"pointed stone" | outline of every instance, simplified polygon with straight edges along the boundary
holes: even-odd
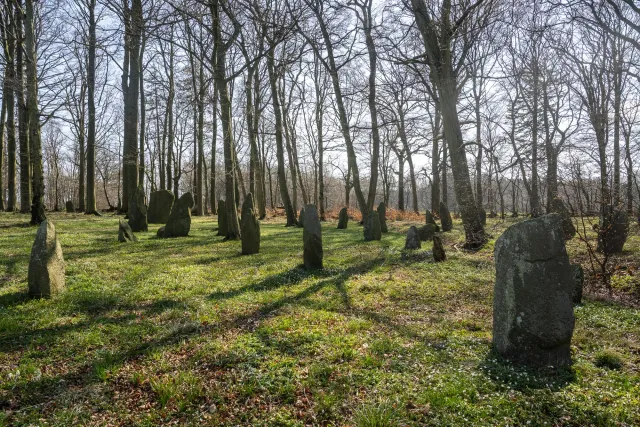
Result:
[[[427,210],[425,214],[426,224],[432,224],[434,227],[436,232],[440,230],[440,228],[436,222],[431,211]]]
[[[305,213],[303,234],[304,256],[304,265],[306,269],[310,270],[323,268],[323,256],[322,237],[321,226],[316,207],[310,204],[305,206]]]
[[[405,249],[410,250],[420,249],[421,245],[420,238],[418,230],[415,226],[411,226],[408,231],[406,236]]]
[[[347,229],[349,217],[348,216],[348,212],[346,207],[344,207],[340,210],[339,215],[338,224],[337,228],[340,229]]]
[[[434,236],[433,239],[433,253],[434,261],[437,262],[442,262],[446,260],[446,254],[441,240],[439,236]]]
[[[445,204],[446,203],[440,202],[440,216],[442,227],[442,231],[444,232],[448,232],[452,230],[453,226],[452,218],[449,210],[447,205]],[[437,228],[436,231],[438,231]]]
[[[172,192],[168,190],[159,190],[151,193],[148,210],[148,223],[157,224],[166,224],[171,213],[175,198]]]
[[[254,207],[252,194],[248,193],[245,199],[242,206],[240,227],[241,225],[242,255],[249,255],[259,253],[260,247],[260,224]]]
[[[62,292],[66,289],[65,274],[65,266],[61,247],[57,237],[56,230],[54,224],[48,220],[44,220],[38,228],[35,240],[32,247],[28,271],[28,277],[29,295],[33,297],[49,297],[55,294]]]
[[[381,240],[381,229],[380,220],[378,214],[374,211],[370,211],[365,220],[363,224],[364,226],[364,240],[366,241]]]
[[[162,237],[166,238],[179,237],[185,237],[189,234],[191,223],[191,211],[195,202],[191,192],[187,192],[180,197],[173,205],[171,213],[162,233]]]
[[[133,233],[133,232],[128,224],[124,219],[120,218],[119,220],[119,224],[118,241],[123,243],[126,242],[136,242],[138,241],[137,237]]]
[[[219,200],[218,205],[218,230],[217,235],[226,237],[228,230],[227,213],[226,208],[226,204],[224,200]]]
[[[144,232],[148,231],[147,214],[147,209],[143,185],[139,185],[129,203],[128,220],[129,225],[134,232]]]
[[[388,229],[386,221],[386,205],[382,201],[379,205],[377,210],[379,218],[382,233],[387,233]]]
[[[65,205],[66,211],[68,213],[74,213],[75,211],[73,201],[69,200],[68,200]]]

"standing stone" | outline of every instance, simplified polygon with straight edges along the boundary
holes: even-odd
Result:
[[[195,201],[191,192],[187,192],[180,197],[173,205],[167,224],[163,227],[162,238],[181,237],[187,237],[190,230],[191,222],[191,211],[194,206]]]
[[[348,212],[346,207],[344,207],[340,210],[339,215],[338,225],[337,228],[340,229],[347,229],[349,217],[348,216]]]
[[[384,233],[388,233],[388,229],[386,221],[386,205],[382,201],[379,205],[377,210],[381,227],[381,232]]]
[[[435,230],[436,231],[440,231],[440,228],[436,222],[434,218],[432,213],[428,210],[427,209],[425,216],[426,220],[426,224],[431,224],[434,226]]]
[[[380,220],[378,215],[375,211],[370,211],[365,219],[364,224],[364,240],[366,241],[381,240],[381,229]]]
[[[175,198],[172,192],[168,190],[159,190],[151,193],[148,210],[148,223],[159,224],[166,224],[169,219],[170,213],[171,213]]]
[[[442,262],[446,260],[446,254],[441,240],[439,236],[434,235],[433,238],[433,253],[434,261],[437,262]]]
[[[50,220],[44,220],[38,228],[35,240],[32,248],[28,271],[28,279],[29,295],[32,297],[49,297],[53,295],[64,291],[66,287],[65,282],[65,266],[61,246],[58,240],[55,227]]]
[[[571,218],[570,214],[568,210],[565,206],[561,199],[557,198],[552,198],[551,205],[551,211],[560,215],[562,221],[562,225],[564,233],[565,239],[568,240],[574,237],[576,233],[576,230]]]
[[[493,344],[498,353],[507,358],[524,364],[563,366],[571,364],[570,345],[575,322],[572,300],[575,286],[574,273],[566,251],[561,217],[555,213],[515,224],[508,228],[496,242],[494,253],[496,272],[493,309]]]
[[[138,240],[136,236],[133,233],[129,225],[124,219],[120,218],[119,221],[119,226],[118,241],[123,243],[126,242],[137,242]]]
[[[303,235],[304,255],[304,265],[306,269],[310,270],[323,268],[323,256],[322,239],[321,226],[316,207],[310,204],[305,206],[305,213]]]
[[[572,266],[574,274],[574,289],[573,293],[572,298],[574,304],[582,304],[582,299],[584,283],[584,271],[581,264],[573,264]]]
[[[218,231],[217,235],[226,237],[228,230],[227,213],[226,208],[226,204],[224,200],[219,200],[218,205]]]
[[[427,224],[418,229],[419,237],[421,241],[431,241],[433,238],[435,234],[435,226],[432,224]]]
[[[449,210],[447,205],[445,203],[441,202],[440,203],[440,215],[442,227],[442,231],[444,232],[448,232],[452,230],[453,226],[452,218]],[[437,228],[436,231],[438,231]]]
[[[421,249],[421,244],[418,230],[415,226],[411,226],[407,233],[405,245],[405,249],[410,250]]]
[[[299,216],[297,223],[297,227],[302,228],[304,227],[304,219],[305,209],[304,207],[300,209]]]
[[[258,253],[260,248],[260,223],[254,208],[253,197],[250,192],[245,198],[242,206],[240,227],[241,225],[242,255],[249,255]]]
[[[606,254],[612,254],[622,252],[628,235],[629,225],[628,215],[624,207],[605,206],[603,215],[601,215],[598,236],[598,250]]]
[[[73,201],[69,200],[70,201],[67,201],[65,205],[67,214],[68,213],[74,213],[75,211]]]
[[[134,194],[130,202],[128,216],[129,217],[128,221],[129,225],[134,232],[148,231],[147,216],[147,207],[145,203],[145,197],[143,185],[139,185]]]
[[[483,226],[486,225],[487,221],[487,215],[486,210],[485,210],[482,208],[478,208],[478,213],[481,223]]]

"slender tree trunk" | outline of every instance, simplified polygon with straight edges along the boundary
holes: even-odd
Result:
[[[211,161],[210,188],[210,193],[211,209],[212,215],[217,215],[216,181],[216,157],[217,143],[218,113],[218,92],[217,85],[214,84],[213,106],[212,117],[212,130],[211,153]]]
[[[89,0],[89,37],[87,78],[88,92],[88,124],[87,147],[87,180],[86,213],[97,213],[95,180],[96,178],[95,169],[96,155],[95,151],[96,135],[96,126],[95,121],[96,117],[95,108],[95,77],[96,37],[96,25],[95,10],[96,0]]]
[[[613,39],[613,47],[612,51],[613,63],[613,108],[614,118],[613,129],[614,133],[613,138],[613,198],[612,202],[616,205],[620,203],[621,199],[621,185],[620,172],[621,166],[620,157],[620,135],[621,119],[620,115],[621,109],[622,87],[622,80],[623,76],[622,63],[623,58],[618,45],[618,40]]]
[[[404,196],[405,192],[404,175],[404,158],[399,151],[398,154],[398,161],[399,165],[398,174],[398,210],[404,212],[405,210],[405,203]]]
[[[441,182],[440,177],[440,163],[439,140],[440,118],[440,114],[439,101],[434,101],[435,105],[434,118],[434,126],[432,130],[432,137],[433,141],[432,146],[432,155],[431,164],[432,174],[431,197],[431,211],[439,215],[439,205],[441,196],[440,187]],[[443,173],[443,178],[446,182],[446,173]],[[445,148],[445,144],[443,144],[443,151]],[[446,201],[443,198],[443,200],[446,205]],[[443,156],[446,160],[446,155]]]
[[[24,68],[23,53],[23,46],[25,42],[22,31],[23,27],[23,15],[22,0],[18,0],[16,4],[16,36],[17,40],[16,53],[16,83],[17,87],[16,94],[18,106],[19,144],[20,151],[19,155],[20,161],[20,213],[28,213],[30,210],[32,197],[31,196],[31,175],[32,177],[29,137],[29,117],[25,100],[24,88],[25,84],[23,73]]]
[[[362,6],[362,14],[363,26],[369,61],[369,73],[368,87],[369,89],[368,102],[371,120],[372,154],[369,189],[367,201],[367,211],[373,210],[377,191],[377,187],[380,152],[380,139],[377,114],[376,93],[377,54],[372,35],[373,20],[371,14],[371,6],[370,2],[365,2],[366,6]],[[414,201],[415,210],[417,211],[417,200],[415,187],[413,187]]]
[[[5,210],[4,203],[5,199],[4,188],[4,167],[4,130],[6,117],[7,105],[7,98],[5,94],[2,99],[0,110],[0,210]],[[13,99],[10,99],[10,102],[13,102]],[[3,83],[3,89],[5,86],[3,81]]]
[[[142,41],[140,50],[139,69],[139,87],[140,109],[140,120],[138,148],[139,153],[138,168],[138,183],[144,185],[145,175],[145,157],[144,150],[146,126],[146,99],[144,89],[143,61],[143,57],[146,41]]]

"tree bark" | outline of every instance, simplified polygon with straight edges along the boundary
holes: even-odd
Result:
[[[23,35],[23,23],[24,19],[23,14],[22,0],[16,1],[16,37],[17,41],[16,52],[16,95],[18,107],[18,119],[20,171],[20,213],[29,213],[32,199],[31,194],[31,178],[32,174],[30,150],[29,137],[29,119],[24,91],[25,83],[23,73],[24,68],[23,53],[23,46],[25,42]]]
[[[95,108],[95,77],[96,37],[96,23],[95,12],[96,0],[88,0],[89,12],[89,36],[87,77],[88,93],[88,123],[87,146],[87,168],[86,197],[86,212],[90,214],[97,212],[95,180],[96,178],[95,169],[96,155],[95,151],[96,135],[96,125],[95,121],[96,117]]]

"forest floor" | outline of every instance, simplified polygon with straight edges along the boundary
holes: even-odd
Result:
[[[491,352],[494,238],[478,253],[462,252],[463,231],[458,220],[454,231],[443,235],[448,261],[436,265],[430,258],[431,244],[423,244],[423,253],[406,257],[402,250],[409,222],[389,222],[390,230],[379,242],[363,243],[362,227],[352,220],[347,230],[337,230],[335,222],[323,223],[324,271],[308,272],[302,268],[302,228],[284,228],[281,218],[262,222],[261,254],[240,256],[240,242],[225,242],[217,235],[215,217],[194,218],[190,237],[164,240],[155,239],[156,225],[135,244],[117,243],[118,217],[108,214],[99,218],[76,214],[48,213],[57,228],[66,263],[67,292],[51,299],[33,300],[27,297],[27,268],[36,228],[27,226],[28,216],[4,213],[0,215],[0,425],[292,425],[408,426],[424,425],[640,425],[640,311],[629,296],[640,289],[640,237],[637,223],[632,226],[625,253],[616,259],[615,290],[626,297],[608,301],[588,291],[583,305],[576,308],[576,326],[572,343],[574,365],[568,370],[530,371],[502,361]],[[576,238],[569,243],[570,257],[581,259],[588,270],[583,244]],[[490,221],[488,229],[495,239],[515,219]]]

